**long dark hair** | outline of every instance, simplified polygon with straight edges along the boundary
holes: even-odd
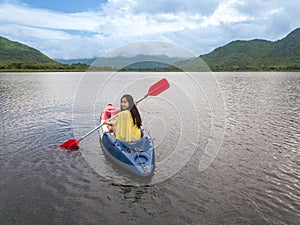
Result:
[[[127,108],[131,113],[131,115],[133,119],[134,124],[139,128],[142,126],[142,122],[141,117],[137,108],[135,104],[132,96],[128,94],[126,94],[121,97],[121,102],[123,98],[127,98],[125,99],[127,100],[129,104],[129,108]],[[120,106],[121,110],[123,110],[122,107],[121,108]],[[124,110],[126,110],[125,108]]]

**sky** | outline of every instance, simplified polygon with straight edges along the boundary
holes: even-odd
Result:
[[[235,40],[263,39],[273,41],[281,39],[296,28],[300,27],[300,0],[167,0],[65,0],[42,1],[38,0],[0,0],[0,36],[26,44],[39,50],[48,56],[55,59],[70,59],[100,57],[119,47],[130,44],[148,41],[155,41],[173,44],[188,50],[197,56],[208,53],[216,48]]]

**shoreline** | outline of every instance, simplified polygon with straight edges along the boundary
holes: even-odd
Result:
[[[40,70],[12,71],[0,70],[0,74],[11,74],[15,73],[19,74],[26,73],[87,73],[85,72],[90,73],[101,72],[105,73],[109,72],[128,73],[132,72],[133,73],[183,73],[181,72],[186,73],[300,73],[300,70],[294,71],[116,71],[118,70],[112,71],[108,70],[98,71],[59,71],[55,70],[51,71]]]

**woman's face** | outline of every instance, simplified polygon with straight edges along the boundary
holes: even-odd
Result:
[[[122,110],[128,109],[129,107],[129,103],[125,97],[121,99],[121,106]]]

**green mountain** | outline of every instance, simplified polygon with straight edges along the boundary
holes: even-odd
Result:
[[[84,71],[87,69],[87,65],[85,64],[78,63],[70,65],[65,65],[58,62],[50,58],[39,51],[33,48],[23,44],[16,42],[14,42],[0,36],[0,71],[10,71],[8,72],[15,71]]]
[[[292,32],[286,37],[276,42],[273,50],[272,53],[273,56],[282,57],[295,57],[293,56],[299,57],[300,55],[300,27]]]
[[[2,37],[0,37],[0,63],[13,63],[11,62],[18,63],[57,63],[57,62],[51,59],[39,51],[26,45],[16,42],[14,42]]]
[[[202,55],[197,58],[190,60],[175,63],[177,67],[183,70],[196,71],[206,71],[210,70],[217,71],[264,71],[275,70],[281,71],[300,70],[300,28],[298,28],[282,39],[275,42],[264,40],[258,40],[258,39],[247,41],[243,41],[239,40],[231,42],[224,46],[216,49],[208,54]]]

